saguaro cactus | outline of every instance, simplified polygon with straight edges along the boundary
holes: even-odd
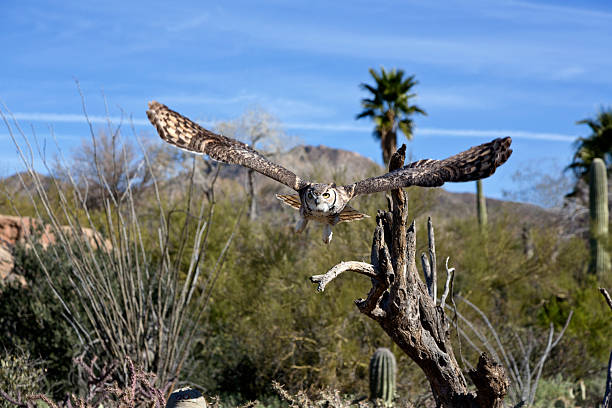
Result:
[[[386,348],[378,348],[375,352],[370,361],[369,372],[370,370],[370,400],[382,400],[385,406],[391,406],[392,404],[395,392],[396,361],[392,352]]]
[[[608,225],[609,221],[608,206],[608,196],[606,166],[602,159],[596,158],[591,165],[589,181],[590,181],[589,201],[590,203],[590,246],[591,252],[590,271],[602,277],[610,271],[610,258],[607,247],[608,237]]]
[[[485,230],[487,223],[487,216],[486,201],[483,190],[482,184],[482,180],[476,180],[477,194],[477,208],[478,220],[481,230]]]

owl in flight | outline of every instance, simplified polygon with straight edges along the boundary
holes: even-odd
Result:
[[[478,180],[492,175],[498,167],[508,159],[512,152],[510,148],[511,137],[499,138],[487,143],[476,146],[443,160],[424,159],[414,162],[388,173],[341,186],[335,184],[315,183],[301,179],[292,172],[279,165],[268,160],[258,152],[242,142],[209,131],[160,103],[154,101],[149,103],[148,118],[155,127],[163,140],[182,149],[198,154],[205,154],[215,160],[226,163],[240,165],[254,170],[295,190],[298,194],[293,195],[277,194],[279,200],[300,211],[301,217],[296,226],[296,232],[302,232],[310,220],[324,224],[323,241],[328,244],[332,238],[331,227],[341,222],[358,220],[368,216],[347,205],[354,196],[391,190],[409,186],[438,187],[447,182],[461,182]]]

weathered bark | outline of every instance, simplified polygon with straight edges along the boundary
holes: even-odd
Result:
[[[372,287],[366,298],[357,300],[356,305],[362,313],[377,321],[394,342],[423,370],[429,381],[438,406],[458,408],[501,408],[508,388],[508,381],[504,369],[483,353],[480,358],[476,369],[468,374],[478,389],[476,394],[468,391],[467,383],[455,358],[450,340],[450,326],[443,309],[437,302],[433,282],[428,288],[420,278],[416,264],[416,234],[414,221],[406,228],[408,204],[402,189],[391,191],[392,200],[389,204],[391,211],[378,211],[371,253],[371,265],[364,263],[342,263],[331,269],[328,273],[311,277],[312,282],[319,283],[318,291],[322,291],[329,282],[343,271],[352,270],[371,277]],[[432,225],[429,229],[430,243],[430,258],[424,256],[423,264],[429,263],[427,273],[435,272],[435,253]],[[390,158],[389,171],[402,167],[405,157],[405,144]],[[444,292],[446,297],[452,280],[448,279]]]
[[[250,199],[250,203],[248,215],[250,221],[254,221],[257,217],[257,208],[255,195],[254,178],[254,170],[249,169],[247,173],[247,182],[248,194]]]

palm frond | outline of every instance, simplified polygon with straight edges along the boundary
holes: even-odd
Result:
[[[391,132],[395,133],[398,128],[410,140],[412,136],[413,121],[410,117],[416,114],[426,115],[425,111],[419,106],[410,104],[411,99],[415,98],[417,94],[409,91],[418,83],[413,75],[407,76],[402,69],[385,70],[382,66],[379,72],[372,68],[368,70],[375,82],[374,85],[363,83],[359,86],[370,93],[370,97],[361,99],[361,106],[365,109],[356,115],[356,119],[371,117],[375,124],[373,135],[380,140]]]

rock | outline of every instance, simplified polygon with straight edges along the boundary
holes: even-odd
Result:
[[[13,273],[14,261],[11,251],[12,247],[17,243],[29,245],[29,237],[33,234],[39,233],[38,241],[45,248],[58,241],[54,233],[51,225],[43,225],[39,220],[29,217],[24,217],[4,215],[0,215],[0,286],[13,282],[17,282],[23,286],[28,286],[23,276]],[[110,251],[112,248],[110,241],[103,239],[99,233],[90,229],[84,228],[82,231],[83,237],[87,239],[92,247],[97,248],[100,242],[104,250]],[[69,236],[73,233],[71,227],[62,225],[61,230],[64,235]]]
[[[4,247],[0,245],[0,281],[4,281],[12,271],[14,264],[13,255]]]
[[[0,215],[0,244],[6,248],[19,243],[28,243],[28,238],[33,234],[40,233],[38,241],[42,244],[43,248],[47,248],[50,244],[54,244],[58,241],[53,231],[52,226],[47,224],[43,227],[41,221],[30,217],[20,217],[16,216]],[[97,248],[98,242],[102,243],[103,249],[110,250],[112,246],[109,240],[104,240],[100,234],[88,228],[82,228],[82,235],[87,238],[92,247]],[[61,226],[62,233],[68,236],[72,235],[72,228],[68,226]]]
[[[207,406],[206,402],[204,398],[200,392],[192,388],[186,387],[187,388],[182,388],[175,391],[171,394],[167,401],[166,408],[206,408]]]

